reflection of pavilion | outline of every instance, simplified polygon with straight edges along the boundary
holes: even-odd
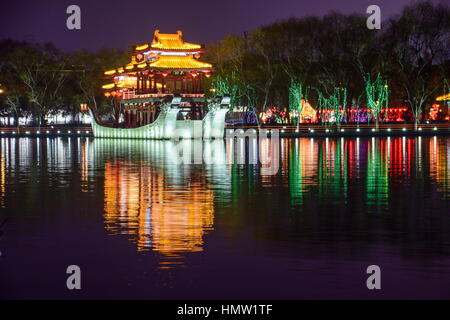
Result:
[[[207,183],[200,178],[196,181],[192,181],[187,185],[172,185],[165,180],[164,175],[160,170],[145,166],[136,167],[133,163],[120,161],[118,162],[106,162],[105,167],[105,183],[104,187],[105,197],[105,220],[108,230],[119,233],[132,234],[137,235],[137,246],[139,251],[150,248],[166,255],[173,256],[179,253],[201,251],[205,232],[213,228],[213,194]]]
[[[219,171],[212,170],[212,176],[204,172],[209,169],[201,168],[191,172],[192,168],[189,164],[185,167],[171,163],[170,159],[173,155],[173,146],[171,141],[125,141],[121,142],[109,140],[96,139],[94,145],[95,158],[98,165],[103,161],[105,170],[104,191],[104,214],[106,229],[113,234],[129,234],[131,241],[136,243],[138,250],[154,250],[163,254],[168,261],[161,263],[164,268],[174,264],[184,253],[203,251],[204,237],[208,231],[213,229],[214,215],[214,195],[210,182],[214,183],[215,179],[222,175]],[[223,141],[219,147],[224,148]],[[206,177],[211,177],[209,183]]]

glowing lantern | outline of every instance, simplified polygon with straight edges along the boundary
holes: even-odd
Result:
[[[200,54],[198,53],[193,56],[197,59],[201,58],[200,57]]]
[[[196,72],[191,72],[191,74],[193,77],[197,77],[198,73]]]
[[[208,79],[211,75],[211,73],[209,72],[205,72],[205,75]]]
[[[154,77],[154,73],[149,73],[149,75],[148,73],[149,77],[153,78]]]
[[[117,93],[114,91],[112,91],[111,94],[113,97],[116,96]]]
[[[165,78],[168,74],[168,72],[167,71],[163,71],[162,74]]]
[[[119,77],[114,77],[113,81],[116,83],[118,83],[120,81]]]
[[[111,95],[110,92],[106,92],[104,93],[105,97],[109,97]]]

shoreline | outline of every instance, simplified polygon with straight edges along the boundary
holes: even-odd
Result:
[[[267,136],[271,138],[273,130],[278,130],[279,137],[286,138],[311,137],[347,137],[370,136],[399,136],[450,135],[450,123],[441,123],[437,124],[419,124],[416,131],[413,124],[380,124],[377,131],[374,125],[341,125],[339,128],[335,127],[326,127],[322,125],[302,125],[298,127],[294,125],[286,125],[266,126],[259,128],[261,130],[267,130]],[[0,127],[0,137],[94,137],[93,132],[91,127],[21,127]],[[226,125],[225,131],[232,130],[244,130],[244,134],[251,130],[258,130],[257,126],[234,126]]]

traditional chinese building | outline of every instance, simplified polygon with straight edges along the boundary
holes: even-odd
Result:
[[[179,117],[186,119],[201,120],[205,112],[205,97],[203,85],[204,78],[210,76],[213,69],[211,64],[198,60],[205,49],[202,45],[185,42],[181,30],[174,34],[161,33],[156,29],[152,42],[133,47],[133,53],[129,64],[104,72],[106,78],[112,81],[104,86],[105,95],[114,97],[116,126],[131,128],[145,125],[154,121],[158,115],[161,103],[176,95],[181,97],[180,109],[181,111]]]

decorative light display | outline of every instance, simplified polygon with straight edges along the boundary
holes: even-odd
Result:
[[[150,46],[147,44],[139,46],[138,47],[137,45],[136,50],[144,50],[148,48]]]
[[[382,110],[388,110],[388,103],[389,89],[387,85],[382,79],[379,73],[373,83],[370,79],[370,75],[367,75],[365,89],[367,106],[371,112],[375,121],[376,125],[377,131],[379,127],[380,115]]]
[[[289,106],[290,110],[293,114],[295,123],[293,123],[299,125],[300,119],[299,119],[302,109],[303,106],[301,102],[303,97],[303,86],[301,82],[297,82],[293,80],[291,80],[291,82],[289,90]]]
[[[145,58],[144,57],[143,55],[139,53],[139,54],[136,55],[136,59],[139,61],[141,61]]]
[[[318,95],[318,103],[319,111],[321,118],[322,122],[328,123],[333,122],[339,126],[341,123],[344,116],[347,105],[347,88],[334,88],[334,92],[327,98],[319,91],[317,89]]]
[[[242,91],[239,85],[241,83],[238,78],[235,72],[232,72],[230,76],[217,76],[214,80],[212,85],[214,90],[215,94],[221,96],[226,95],[230,96],[231,104],[232,107],[236,106],[240,101],[241,97],[243,96]]]
[[[105,89],[111,89],[115,87],[115,83],[110,83],[112,84],[103,85],[102,88]]]

